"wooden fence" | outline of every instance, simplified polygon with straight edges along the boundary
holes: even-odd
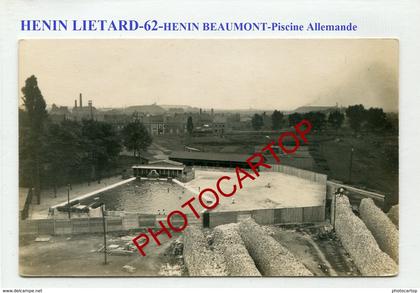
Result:
[[[85,218],[63,219],[43,219],[25,220],[19,222],[20,234],[53,235],[70,234],[99,233],[103,232],[103,223],[101,217],[89,217]],[[106,229],[108,232],[117,231],[124,231],[145,228],[154,227],[156,222],[156,215],[142,214],[132,214],[128,215],[125,215],[121,217],[115,216],[105,216],[106,224]]]
[[[247,217],[251,217],[258,223],[263,225],[282,224],[292,224],[315,223],[325,221],[325,206],[316,206],[312,207],[281,208],[273,209],[262,209],[247,211],[236,211],[214,212],[209,212],[209,227],[212,228],[219,225],[237,222],[243,218]]]
[[[278,172],[294,176],[311,181],[326,185],[327,179],[327,175],[310,171],[305,170],[289,166],[287,166],[279,164],[280,165],[272,165],[272,169],[261,169],[261,171],[266,172]]]

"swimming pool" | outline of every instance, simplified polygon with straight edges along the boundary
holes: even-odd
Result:
[[[81,205],[88,205],[96,201],[104,202],[106,210],[132,212],[152,214],[166,214],[174,210],[180,210],[183,203],[194,195],[193,193],[175,183],[164,181],[138,181],[136,180],[103,192],[88,198],[81,200]]]

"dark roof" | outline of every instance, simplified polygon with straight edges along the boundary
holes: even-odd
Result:
[[[152,165],[161,166],[185,166],[182,163],[170,160],[155,160],[157,161],[152,161],[147,165],[154,166]]]
[[[174,160],[178,159],[189,160],[199,160],[216,161],[239,162],[245,162],[250,156],[249,154],[227,153],[204,152],[193,152],[177,151],[173,152],[169,155],[169,159]]]
[[[292,113],[295,112],[303,114],[305,113],[312,112],[323,112],[335,109],[337,109],[336,107],[332,106],[301,106],[303,107],[299,107],[293,111],[292,112]]]

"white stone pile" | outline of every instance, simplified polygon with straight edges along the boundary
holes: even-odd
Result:
[[[399,222],[399,205],[393,205],[389,211],[388,211],[387,215],[396,227],[398,230]]]
[[[361,273],[365,276],[388,276],[397,274],[398,270],[398,266],[393,259],[381,250],[372,234],[361,219],[354,214],[351,208],[348,198],[345,195],[337,197],[336,203],[336,214],[335,227],[336,233],[340,239],[343,246],[350,255]]]
[[[312,276],[313,274],[290,252],[278,242],[264,231],[262,227],[257,224],[254,220],[249,218],[240,222],[239,227],[239,231],[242,239],[249,253],[253,259],[260,272],[265,276]]]
[[[189,226],[184,232],[184,245],[183,252],[184,262],[188,270],[190,276],[227,276],[227,272],[225,266],[223,257],[219,254],[214,252],[210,249],[202,230],[198,227],[194,226]]]
[[[239,233],[239,228],[238,224],[231,224],[221,225],[214,228],[213,235],[213,247],[216,252],[224,256],[226,268],[230,276],[261,276],[261,274],[258,270],[253,260],[249,254]]]
[[[399,241],[399,233],[395,226],[384,212],[376,206],[372,199],[366,198],[361,201],[359,209],[360,215],[361,218],[376,240],[381,250],[388,254],[394,261],[398,263]]]

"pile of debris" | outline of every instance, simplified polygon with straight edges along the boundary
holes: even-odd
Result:
[[[134,254],[137,250],[132,240],[135,236],[121,236],[123,237],[110,238],[107,240],[109,244],[107,244],[107,253],[111,255],[129,256]],[[103,252],[104,250],[104,246],[102,245],[95,251],[98,252]]]
[[[223,257],[219,254],[211,250],[205,237],[202,230],[198,227],[194,226],[189,226],[184,232],[184,245],[183,250],[184,262],[188,270],[190,276],[228,276]]]
[[[335,226],[336,232],[346,250],[350,255],[360,272],[365,276],[378,276],[395,275],[398,271],[398,266],[394,261],[394,260],[381,250],[372,234],[361,219],[356,216],[353,212],[349,201],[347,197],[343,195],[337,197],[336,204],[336,215]]]
[[[388,211],[387,215],[389,218],[393,223],[396,227],[398,230],[399,224],[399,205],[393,205],[389,211]]]
[[[224,256],[227,271],[230,276],[261,276],[253,260],[249,254],[239,233],[239,228],[238,224],[228,224],[222,225],[216,227],[213,232],[213,245],[214,251]]]
[[[172,265],[168,263],[167,263],[161,267],[159,273],[157,273],[161,276],[170,276],[168,277],[177,276],[182,276],[183,269],[181,265],[177,264]]]
[[[182,237],[178,237],[176,240],[172,241],[170,245],[167,249],[164,254],[167,256],[182,257],[183,253],[183,248],[184,246]]]
[[[360,210],[360,215],[363,221],[372,234],[375,238],[380,248],[398,263],[399,239],[399,233],[395,226],[384,212],[376,206],[372,199],[368,198],[364,198],[361,202],[359,210]]]
[[[257,224],[254,220],[249,218],[239,223],[239,231],[242,239],[249,253],[253,259],[260,272],[266,276],[312,276],[313,274],[287,249],[266,233],[261,226]]]

